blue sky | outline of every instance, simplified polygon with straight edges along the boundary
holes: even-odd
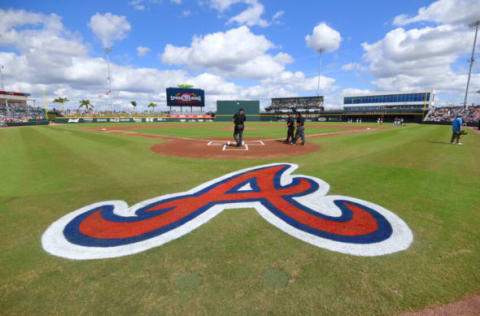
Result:
[[[159,82],[172,71],[179,80],[193,83],[200,88],[206,89],[210,105],[217,99],[232,98],[261,99],[264,105],[270,97],[293,95],[314,95],[318,69],[318,53],[307,45],[305,37],[313,32],[317,25],[324,23],[341,37],[338,49],[323,53],[321,91],[330,106],[339,105],[343,93],[371,90],[406,90],[432,88],[438,90],[439,102],[460,102],[465,84],[468,57],[473,41],[473,32],[465,24],[480,13],[475,1],[464,0],[342,1],[205,0],[199,1],[188,0],[81,1],[18,1],[4,0],[0,6],[3,16],[16,16],[17,25],[3,23],[3,30],[16,33],[3,42],[0,37],[0,63],[5,65],[5,84],[10,89],[29,89],[36,96],[45,88],[50,98],[64,94],[71,99],[86,95],[95,100],[105,89],[105,73],[100,63],[104,58],[101,27],[109,27],[103,23],[93,28],[90,23],[93,16],[111,14],[102,22],[107,23],[116,16],[123,19],[107,36],[113,49],[112,60],[113,96],[120,107],[132,98],[142,101],[161,100],[166,85]],[[55,47],[48,43],[24,44],[18,42],[43,34],[65,40],[67,49],[55,51],[63,62],[47,61]],[[204,59],[200,55],[206,51],[191,46],[195,35],[204,45],[208,36],[213,34],[210,44],[231,38],[230,47]],[[258,40],[267,46],[252,54],[251,59],[259,58],[259,69],[263,60],[268,59],[272,66],[256,73],[244,63],[249,51],[255,51]],[[11,69],[21,58],[27,59],[25,68],[38,74],[25,77]],[[197,59],[175,58],[184,47]],[[261,14],[247,16],[243,20],[234,18],[248,10],[260,10]],[[477,65],[472,83],[474,91],[480,89]],[[143,77],[147,80],[158,81],[158,87],[149,82],[144,90],[139,84]],[[53,13],[60,21],[61,26],[49,27]],[[113,33],[124,24],[131,26],[120,35]],[[176,48],[169,58],[165,56],[167,44]],[[148,48],[148,52],[142,57],[136,51],[139,46]],[[68,71],[88,71],[88,74],[81,74],[69,77]],[[53,67],[65,76],[50,74]],[[456,9],[455,18],[449,11],[453,3]],[[320,43],[329,34],[318,33]],[[29,34],[28,30],[42,31],[41,34]],[[219,89],[213,89],[207,84],[218,84]],[[430,74],[417,72],[420,66]],[[478,96],[472,93],[472,100],[478,100]],[[39,19],[32,25],[30,19]],[[237,33],[228,31],[239,29]]]

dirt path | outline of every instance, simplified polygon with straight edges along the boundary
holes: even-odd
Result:
[[[232,140],[216,138],[202,139],[168,136],[138,132],[134,130],[141,128],[160,128],[167,127],[163,124],[144,126],[115,126],[92,128],[87,129],[101,132],[151,138],[156,138],[168,141],[151,146],[151,150],[159,154],[171,156],[206,159],[258,159],[281,158],[304,155],[315,152],[322,148],[318,145],[307,142],[306,146],[298,145],[295,146],[282,142],[283,139],[267,139],[259,138],[255,139],[249,138],[245,139],[243,145],[239,147],[233,146]],[[359,133],[376,130],[378,128],[372,128],[356,126],[344,126],[343,130],[335,132],[307,135],[307,139]]]
[[[433,306],[421,311],[410,313],[405,313],[400,316],[476,316],[480,315],[480,294],[472,296],[460,301],[454,302],[449,304]]]

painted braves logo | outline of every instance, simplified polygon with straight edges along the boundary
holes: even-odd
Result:
[[[51,225],[42,236],[42,244],[45,250],[54,255],[74,259],[92,259],[117,257],[137,253],[163,244],[185,235],[207,222],[225,209],[240,208],[254,208],[267,221],[290,235],[315,246],[352,255],[369,256],[383,255],[407,249],[413,240],[412,233],[406,224],[396,215],[376,204],[350,197],[334,195],[326,196],[330,186],[321,179],[302,175],[290,175],[298,166],[291,164],[282,163],[260,166],[238,171],[208,182],[186,192],[158,197],[129,207],[124,201],[106,201],[89,205],[66,215]]]

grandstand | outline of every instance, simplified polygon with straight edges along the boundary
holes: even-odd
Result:
[[[47,122],[45,113],[43,109],[35,106],[35,100],[29,98],[29,94],[20,92],[0,91],[0,125],[4,126],[19,125],[28,123],[35,124]]]
[[[446,123],[450,124],[454,118],[458,115],[462,115],[464,123],[471,125],[473,125],[480,121],[480,105],[473,105],[468,107],[458,106],[436,107],[432,107],[428,113],[425,118],[425,122],[438,123]]]
[[[324,96],[312,96],[310,97],[299,97],[277,98],[272,98],[269,106],[265,108],[267,116],[274,119],[279,120],[286,119],[288,113],[297,112],[304,113],[307,119],[317,120],[320,113],[324,112]]]
[[[414,91],[404,92],[400,91],[390,92],[375,92],[360,94],[344,95],[343,99],[344,119],[360,119],[368,121],[373,121],[381,117],[392,121],[395,117],[402,118],[406,121],[412,121],[421,122],[430,109],[434,106],[435,90],[424,90],[422,91]]]
[[[311,111],[311,110],[320,112],[324,111],[324,100],[323,96],[314,96],[312,97],[300,97],[278,98],[272,98],[271,105],[264,109],[268,112],[281,113],[296,111],[302,112],[303,111]]]

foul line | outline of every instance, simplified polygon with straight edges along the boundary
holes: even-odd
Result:
[[[104,130],[96,130],[98,131],[108,133],[120,134],[136,136],[157,138],[162,139],[178,139],[191,141],[202,142],[207,142],[207,146],[221,146],[221,144],[215,145],[216,140],[191,138],[178,136],[171,136],[155,134],[146,133],[142,133],[126,130],[114,130],[116,129]],[[346,130],[335,132],[314,134],[306,135],[306,138],[324,137],[341,135],[345,135],[364,132],[381,130],[383,129],[369,128],[358,130]],[[257,142],[265,147],[265,142],[280,141],[284,139],[283,137],[281,138],[276,138],[256,140],[252,140],[249,142]],[[245,145],[248,151],[248,145],[244,142],[241,144]],[[227,151],[224,144],[223,151]],[[230,146],[230,140],[226,143]],[[251,146],[255,146],[255,144],[250,143]]]

